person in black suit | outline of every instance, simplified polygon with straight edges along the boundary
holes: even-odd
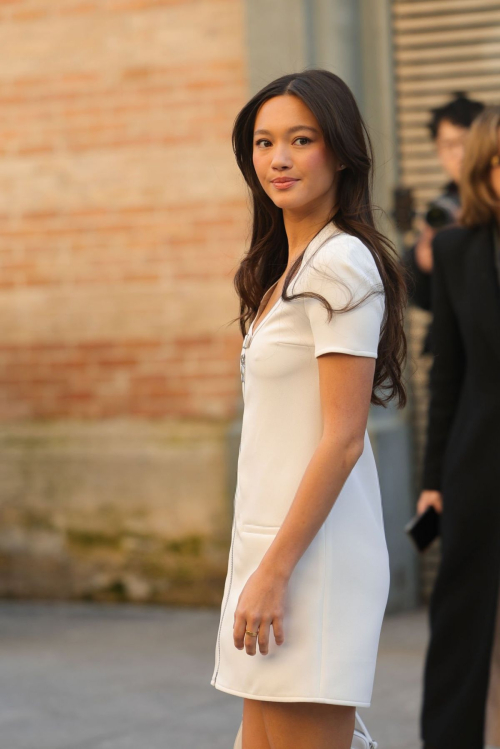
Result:
[[[461,225],[441,230],[432,241],[433,259],[432,300],[433,322],[432,350],[434,358],[430,376],[430,405],[421,494],[416,509],[420,514],[431,504],[441,515],[441,560],[430,603],[430,640],[425,663],[421,734],[426,749],[484,749],[487,696],[489,692],[496,702],[489,705],[488,714],[496,725],[487,737],[488,743],[500,744],[499,728],[500,700],[498,688],[500,668],[498,643],[494,638],[500,576],[500,120],[500,106],[487,107],[473,123],[467,140],[460,183],[462,203]]]
[[[442,106],[431,109],[431,118],[427,124],[441,167],[450,179],[442,188],[442,193],[429,205],[425,215],[421,217],[419,235],[416,242],[404,253],[403,264],[412,280],[409,286],[409,302],[426,311],[431,311],[432,249],[431,243],[436,234],[442,227],[458,223],[460,208],[460,195],[458,186],[466,141],[472,121],[485,108],[482,102],[468,98],[464,92],[456,91],[451,100]],[[431,352],[431,326],[429,325],[423,344],[422,355]]]

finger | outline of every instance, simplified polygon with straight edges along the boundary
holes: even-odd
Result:
[[[433,495],[431,499],[430,503],[434,508],[436,511],[440,512],[441,508],[441,504],[439,495]]]
[[[427,506],[427,504],[426,500],[422,497],[418,500],[417,507],[417,512],[418,514],[422,514],[425,510]]]
[[[284,640],[283,617],[279,616],[273,619],[272,623],[275,641],[279,645],[283,644]]]
[[[246,651],[248,655],[256,655],[256,644],[258,636],[253,635],[245,634],[245,645]],[[259,632],[259,623],[256,619],[251,619],[247,621],[246,629],[251,632]]]
[[[265,656],[268,652],[270,631],[270,620],[261,620],[259,627],[258,641],[260,653]]]
[[[244,647],[245,634],[246,622],[246,618],[241,614],[236,614],[234,623],[233,628],[233,638],[234,644],[236,648],[242,650]]]

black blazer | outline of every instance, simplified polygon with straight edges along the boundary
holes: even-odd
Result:
[[[432,285],[433,343],[434,362],[430,374],[430,405],[422,489],[441,489],[449,474],[464,470],[462,460],[470,455],[481,461],[470,466],[476,473],[481,464],[484,468],[483,479],[492,467],[488,459],[500,456],[492,449],[499,446],[500,408],[500,289],[494,257],[493,225],[489,224],[475,229],[454,227],[440,231],[433,240],[434,263]],[[484,442],[477,456],[478,440]]]
[[[408,291],[408,301],[426,311],[431,311],[432,307],[432,272],[427,272],[422,270],[417,263],[415,254],[416,246],[416,242],[403,254],[402,264],[409,276]],[[454,181],[450,181],[445,186],[442,195],[437,199],[444,198],[451,200],[458,206],[460,205],[460,197],[458,185]],[[424,339],[421,353],[424,354],[430,353],[432,349],[432,322],[428,327],[426,335]]]
[[[500,290],[494,258],[493,223],[475,228],[454,227],[441,230],[433,240],[432,310],[433,314],[432,343],[434,358],[430,376],[430,405],[422,483],[422,488],[440,490],[443,497],[443,512],[441,520],[441,561],[430,604],[431,638],[426,660],[421,721],[422,737],[434,749],[483,749],[484,718],[500,573]]]

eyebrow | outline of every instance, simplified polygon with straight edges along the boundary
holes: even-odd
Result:
[[[318,133],[317,129],[313,127],[304,125],[298,125],[288,129],[286,132],[291,134],[292,133],[301,130],[308,130],[313,132]],[[271,132],[265,129],[259,129],[254,132],[254,136],[258,134],[264,134],[271,135]]]

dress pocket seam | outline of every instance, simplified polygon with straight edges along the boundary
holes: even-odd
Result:
[[[256,524],[246,523],[242,523],[241,528],[241,532],[248,533],[267,535],[276,534],[279,530],[281,526],[277,526],[275,525],[271,526]]]
[[[295,346],[314,349],[314,344],[296,342],[282,341],[281,340],[276,342],[276,345],[289,346]]]

